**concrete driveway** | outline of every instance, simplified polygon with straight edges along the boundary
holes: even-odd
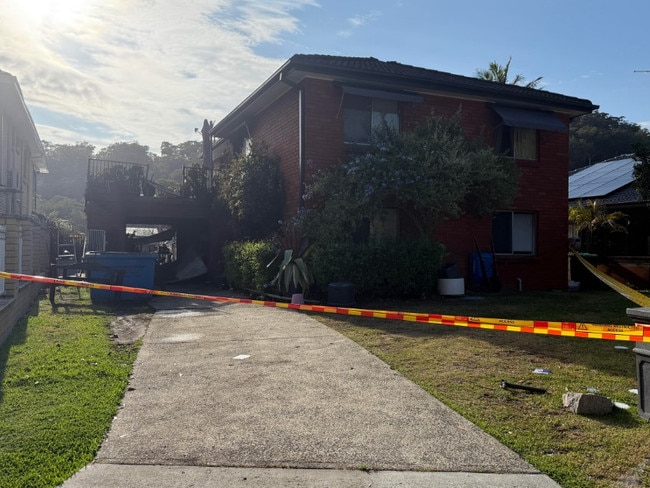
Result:
[[[203,486],[246,487],[430,487],[559,487],[514,453],[353,342],[300,312],[251,305],[225,304],[157,297],[152,302],[158,310],[149,324],[123,404],[94,462],[65,482],[64,487],[190,487]]]

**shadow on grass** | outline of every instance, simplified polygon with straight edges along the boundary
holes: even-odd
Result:
[[[5,341],[0,348],[0,404],[2,404],[4,400],[4,380],[6,373],[8,360],[11,352],[12,347],[19,345],[24,344],[27,338],[28,322],[29,317],[34,316],[38,316],[40,309],[40,294],[30,307],[27,315],[18,321]]]

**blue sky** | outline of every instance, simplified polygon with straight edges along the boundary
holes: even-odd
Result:
[[[63,144],[85,141],[101,148],[118,141],[137,141],[158,154],[162,141],[174,143],[199,139],[193,128],[201,127],[203,119],[219,121],[294,53],[372,57],[469,76],[494,61],[504,64],[512,57],[511,72],[532,79],[543,76],[542,89],[591,100],[601,111],[650,128],[650,74],[634,70],[650,70],[650,38],[647,33],[650,5],[646,0],[547,0],[543,2],[504,0],[376,0],[372,1],[280,0],[0,0],[0,69],[16,75],[42,140]]]

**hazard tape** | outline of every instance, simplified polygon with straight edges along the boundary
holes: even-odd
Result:
[[[611,288],[627,298],[631,301],[643,307],[650,307],[650,298],[631,288],[623,284],[599,270],[588,262],[587,260],[574,250],[570,249],[571,253],[595,276],[602,282]]]
[[[74,280],[10,273],[0,271],[0,278],[21,281],[35,282],[50,285],[76,287],[109,291],[120,293],[130,293],[227,303],[239,303],[320,313],[324,313],[433,324],[545,335],[621,341],[650,342],[650,324],[636,324],[632,326],[620,325],[507,319],[392,311],[300,304],[184,293],[117,285],[113,285]]]

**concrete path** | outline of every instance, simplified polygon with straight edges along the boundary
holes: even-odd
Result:
[[[94,462],[65,482],[63,488],[116,487],[400,487],[559,487],[514,453],[353,342],[300,312],[256,306],[193,301],[156,297],[153,302],[157,310],[147,330],[123,404]]]

